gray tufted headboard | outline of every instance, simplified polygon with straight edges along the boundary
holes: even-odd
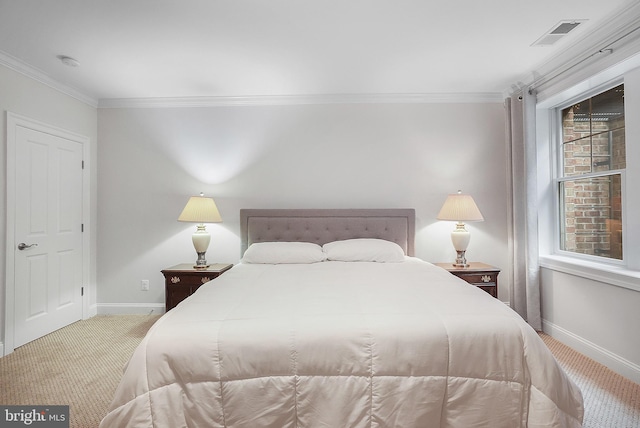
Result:
[[[240,209],[241,249],[242,255],[251,243],[280,241],[313,242],[321,245],[331,241],[358,238],[378,238],[395,242],[402,247],[406,255],[414,256],[415,209]]]

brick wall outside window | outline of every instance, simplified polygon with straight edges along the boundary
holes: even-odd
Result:
[[[622,245],[621,174],[615,173],[598,177],[580,178],[584,174],[625,169],[626,164],[624,123],[623,86],[621,85],[597,96],[576,104],[562,111],[563,150],[563,176],[575,179],[561,181],[561,192],[562,228],[561,246],[563,250],[618,259],[622,259]]]

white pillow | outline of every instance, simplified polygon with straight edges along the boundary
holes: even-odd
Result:
[[[400,262],[404,261],[405,257],[403,249],[397,244],[393,242],[380,239],[358,238],[360,239],[354,239],[330,242],[323,246],[323,250],[326,254],[327,260],[340,261],[385,262]]]
[[[243,256],[242,262],[246,263],[261,264],[296,264],[321,262],[325,260],[326,256],[320,245],[312,243],[302,242],[263,242],[251,244],[245,252]]]

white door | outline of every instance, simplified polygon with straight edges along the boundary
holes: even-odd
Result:
[[[14,298],[14,348],[83,318],[82,298],[83,276],[83,162],[83,148],[82,143],[45,132],[17,125],[15,131]]]

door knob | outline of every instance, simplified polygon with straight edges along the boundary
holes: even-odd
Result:
[[[35,243],[33,244],[29,244],[22,243],[18,244],[18,250],[22,250],[20,251],[33,247],[33,246],[37,246],[39,245]]]

